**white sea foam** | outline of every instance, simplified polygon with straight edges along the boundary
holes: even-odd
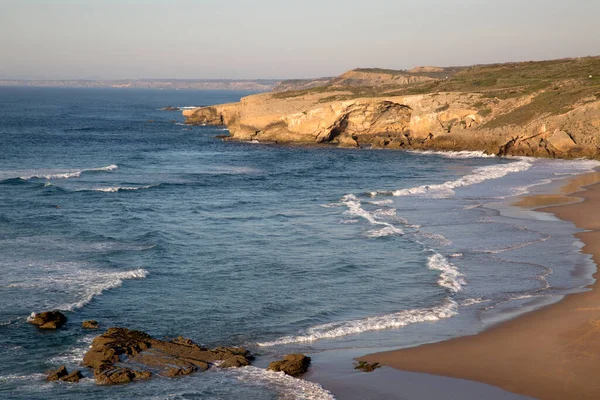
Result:
[[[393,205],[394,203],[395,202],[391,199],[383,199],[381,200],[374,200],[368,201],[369,204],[378,205]]]
[[[77,170],[42,170],[37,172],[33,172],[29,175],[25,175],[18,177],[23,180],[38,179],[44,179],[48,180],[57,179],[67,179],[81,176],[82,173],[89,172],[94,172],[113,171],[119,168],[116,164],[112,164],[107,166],[96,168],[85,169]]]
[[[484,303],[492,301],[481,298],[469,298],[471,299],[466,299],[460,302],[460,306],[462,307],[466,307],[469,306]]]
[[[442,255],[434,251],[432,255],[428,259],[427,265],[429,269],[436,270],[441,272],[438,280],[438,284],[454,293],[461,291],[466,282],[464,275],[451,263]]]
[[[404,232],[400,229],[392,226],[385,226],[385,227],[368,231],[365,234],[366,237],[371,238],[375,238],[391,236],[398,235],[403,235]]]
[[[471,204],[463,206],[463,210],[469,210],[481,207],[484,204],[480,203],[474,203],[476,204]]]
[[[396,313],[378,316],[373,316],[357,320],[335,322],[319,325],[309,328],[295,336],[286,336],[274,341],[257,343],[258,345],[264,347],[288,344],[293,343],[303,343],[312,342],[321,339],[330,339],[364,332],[398,328],[417,323],[437,321],[441,319],[449,318],[457,314],[458,305],[454,300],[447,298],[444,303],[436,307],[405,310]]]
[[[440,246],[450,246],[452,243],[452,241],[448,239],[444,236],[440,234],[433,233],[427,232],[420,232],[419,231],[418,236],[429,240]]]
[[[0,383],[4,382],[23,381],[38,381],[42,380],[46,378],[46,375],[41,373],[35,373],[37,374],[21,375],[17,375],[15,374],[0,376]]]
[[[353,194],[349,194],[342,197],[341,202],[342,204],[346,205],[348,209],[346,213],[350,215],[360,217],[366,220],[373,225],[378,225],[387,228],[386,232],[392,232],[397,235],[402,235],[403,233],[402,229],[399,228],[390,223],[383,221],[378,220],[375,215],[362,208],[361,203],[357,197]],[[372,237],[380,237],[378,236],[369,236]]]
[[[378,195],[409,196],[422,196],[434,198],[443,198],[448,197],[454,194],[454,189],[461,187],[469,186],[481,183],[488,180],[501,178],[511,173],[526,171],[532,166],[532,162],[524,159],[519,159],[521,160],[506,164],[493,165],[476,168],[471,173],[453,181],[448,181],[442,184],[424,185],[417,187],[403,189],[399,189],[394,191],[380,191],[371,193],[372,196]]]
[[[252,366],[234,369],[230,371],[237,376],[240,381],[251,384],[265,386],[273,390],[279,394],[278,398],[288,400],[332,400],[336,398],[328,391],[318,384],[313,382],[288,376],[282,372],[274,372]]]
[[[87,189],[79,189],[76,191],[93,191],[109,193],[115,193],[121,191],[132,191],[151,188],[156,186],[158,185],[147,185],[143,186],[123,186],[103,187]]]
[[[65,352],[51,358],[48,361],[53,364],[64,365],[74,365],[72,366],[80,365],[84,355],[88,351],[91,344],[96,335],[87,335],[82,337],[77,340],[77,345]]]
[[[62,304],[44,304],[44,308],[53,308],[68,311],[72,311],[86,305],[95,297],[100,295],[107,290],[120,287],[125,280],[145,278],[149,273],[144,269],[138,269],[120,272],[112,272],[88,268],[78,263],[63,262],[43,266],[36,278],[31,278],[25,282],[14,282],[6,286],[10,288],[19,288],[34,289],[38,291],[51,290],[53,294],[52,299],[65,297],[69,300]]]
[[[428,151],[409,150],[408,152],[417,154],[426,155],[436,155],[441,156],[447,158],[488,158],[497,157],[494,155],[487,154],[482,151],[436,151],[426,150]]]

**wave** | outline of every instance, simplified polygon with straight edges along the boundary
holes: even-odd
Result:
[[[425,195],[426,197],[441,198],[449,197],[455,193],[454,189],[461,187],[469,186],[481,183],[487,180],[498,179],[512,173],[525,171],[532,167],[532,163],[522,158],[520,161],[497,165],[493,165],[476,168],[471,173],[453,181],[448,181],[442,184],[424,185],[416,187],[391,191],[379,191],[369,193],[373,196],[382,195],[405,196],[412,196]]]
[[[386,232],[392,232],[397,235],[402,235],[404,232],[399,228],[390,223],[382,221],[376,219],[376,216],[362,208],[360,200],[353,194],[349,194],[342,197],[341,204],[344,204],[348,209],[346,213],[353,216],[361,217],[369,222],[374,225],[379,225],[387,228]]]
[[[466,299],[460,302],[460,306],[463,307],[467,307],[473,305],[489,302],[492,300],[488,300],[481,298],[468,298],[470,299]]]
[[[429,150],[423,151],[413,150],[409,150],[406,152],[422,155],[436,155],[441,156],[447,158],[459,158],[463,159],[468,158],[492,158],[497,157],[492,154],[488,154],[482,151],[435,151]]]
[[[86,189],[79,189],[76,191],[92,191],[109,193],[113,193],[121,191],[133,191],[142,189],[146,189],[158,186],[159,185],[148,185],[144,186],[136,186],[138,187],[130,186],[123,186],[105,187]]]
[[[330,339],[364,332],[398,328],[417,323],[430,321],[436,321],[455,316],[458,312],[458,304],[450,298],[446,298],[443,304],[435,307],[406,310],[391,314],[368,317],[363,319],[330,323],[318,325],[307,329],[300,334],[295,336],[286,336],[274,341],[266,342],[259,342],[258,345],[262,347],[267,347],[295,343],[306,343],[315,341],[321,339]]]
[[[0,376],[0,383],[4,382],[23,381],[30,381],[34,380],[36,381],[45,380],[46,376],[45,374],[41,373],[34,373],[36,374],[22,375],[16,375],[16,374]]]
[[[435,251],[430,250],[435,253],[428,258],[427,265],[430,270],[436,270],[441,272],[438,280],[438,284],[454,293],[461,291],[466,282],[465,276],[451,263],[443,256]]]
[[[32,175],[20,176],[19,179],[26,181],[32,179],[44,179],[48,180],[55,179],[67,179],[81,176],[81,174],[89,172],[102,172],[113,171],[119,168],[116,164],[112,164],[107,166],[96,168],[85,169],[70,171],[61,172],[37,173],[33,173]]]
[[[312,400],[332,400],[336,398],[327,390],[320,385],[316,383],[292,377],[280,372],[270,371],[252,366],[248,366],[229,370],[242,382],[257,385],[266,386],[277,391],[281,399]]]
[[[148,271],[140,268],[135,270],[120,272],[110,272],[80,268],[80,265],[76,263],[62,263],[46,268],[45,274],[38,278],[32,279],[28,282],[18,282],[7,285],[8,288],[22,288],[33,289],[37,291],[51,290],[55,299],[57,293],[64,293],[69,297],[75,297],[70,301],[57,306],[48,304],[45,308],[51,308],[66,311],[72,311],[81,308],[90,302],[95,297],[110,289],[116,288],[121,286],[125,280],[138,279],[142,279],[148,276]]]
[[[473,250],[474,253],[493,254],[497,254],[505,252],[519,249],[535,244],[544,242],[553,237],[549,235],[546,235],[538,239],[526,242],[519,243],[514,245],[499,249],[489,250]]]
[[[369,238],[375,238],[391,236],[399,235],[403,235],[404,233],[401,229],[391,226],[386,226],[380,229],[371,230],[365,233],[365,236]]]
[[[76,366],[80,365],[86,352],[88,351],[91,344],[96,335],[92,334],[79,338],[77,341],[77,345],[65,352],[53,357],[48,360],[49,363],[61,365],[71,365]]]

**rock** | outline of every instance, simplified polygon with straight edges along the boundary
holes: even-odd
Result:
[[[369,363],[365,361],[357,361],[359,362],[355,365],[354,369],[360,370],[364,372],[371,372],[375,370],[376,369],[381,367],[379,363],[377,362],[373,363]]]
[[[166,106],[161,109],[163,111],[180,111],[180,108],[178,107],[168,106]]]
[[[95,338],[92,342],[91,348],[84,356],[82,365],[97,369],[106,364],[111,365],[119,361],[119,356],[123,355],[130,356],[137,354],[150,347],[152,338],[144,332],[119,328],[111,328],[105,333]]]
[[[308,357],[302,354],[290,354],[285,356],[283,360],[271,362],[268,366],[268,370],[277,372],[281,371],[288,375],[293,376],[299,376],[307,371],[311,361],[310,357]]]
[[[55,381],[60,380],[60,379],[69,375],[67,370],[65,366],[64,365],[57,368],[59,369],[49,371],[46,380],[49,381]]]
[[[210,350],[201,346],[188,338],[178,337],[170,341],[158,340],[141,331],[130,330],[123,328],[110,328],[108,331],[94,339],[90,348],[83,358],[83,365],[94,369],[94,376],[97,383],[102,385],[127,383],[133,380],[148,379],[154,373],[169,377],[184,376],[200,370],[205,371],[213,364],[219,364],[225,368],[249,365],[252,356],[245,348],[234,348],[220,347]]]
[[[170,377],[183,376],[188,375],[198,370],[198,368],[192,365],[190,367],[184,368],[172,367],[168,368],[166,372],[166,376]]]
[[[93,320],[87,320],[82,323],[82,327],[85,329],[98,329],[99,327],[99,325],[97,321]]]
[[[577,145],[571,136],[567,132],[556,129],[553,133],[549,135],[546,139],[552,146],[562,152],[566,152],[568,151]]]
[[[250,361],[245,357],[241,355],[234,355],[232,356],[227,358],[220,364],[219,365],[220,368],[236,368],[250,365]]]
[[[48,311],[35,314],[37,313],[32,313],[28,320],[31,324],[36,325],[41,329],[57,329],[61,327],[67,321],[67,317],[59,311]]]
[[[62,377],[61,380],[67,382],[74,383],[79,382],[80,379],[84,377],[80,371],[81,370],[75,370],[66,376]]]
[[[49,381],[57,381],[57,380],[74,383],[79,381],[83,376],[79,370],[76,370],[69,374],[65,366],[64,365],[57,368],[59,369],[49,371],[46,380]]]

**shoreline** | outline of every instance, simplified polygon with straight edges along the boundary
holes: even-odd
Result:
[[[590,398],[600,398],[600,385],[595,372],[600,356],[600,281],[585,286],[586,291],[567,295],[559,301],[489,328],[478,334],[415,347],[371,354],[358,358],[402,370],[470,380],[493,385],[511,392],[543,399]],[[524,208],[553,214],[560,219],[570,221],[579,228],[586,230],[573,235],[584,243],[582,252],[591,255],[597,269],[600,264],[600,213],[596,213],[600,206],[600,172],[591,172],[568,178],[556,193],[521,197],[514,205]]]

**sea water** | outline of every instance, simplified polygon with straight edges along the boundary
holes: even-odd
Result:
[[[271,145],[222,141],[214,137],[227,133],[224,127],[185,127],[180,113],[161,111],[164,106],[193,106],[235,101],[250,93],[219,91],[200,92],[114,89],[0,88],[0,398],[77,398],[100,399],[165,398],[326,399],[336,395],[320,385],[251,367],[229,370],[212,370],[178,379],[155,377],[151,381],[111,387],[95,386],[87,368],[80,384],[45,383],[44,371],[62,364],[76,369],[96,332],[80,329],[82,320],[97,319],[102,328],[118,326],[142,330],[158,338],[186,336],[206,346],[243,345],[259,355],[257,366],[293,351],[315,353],[332,349],[410,346],[476,332],[520,310],[531,308],[590,283],[593,267],[589,257],[579,252],[581,245],[572,235],[578,230],[569,222],[504,211],[514,197],[536,190],[543,184],[596,168],[597,162],[490,157],[478,152],[443,153]],[[41,331],[26,322],[31,312],[61,308],[70,321],[59,331]]]

